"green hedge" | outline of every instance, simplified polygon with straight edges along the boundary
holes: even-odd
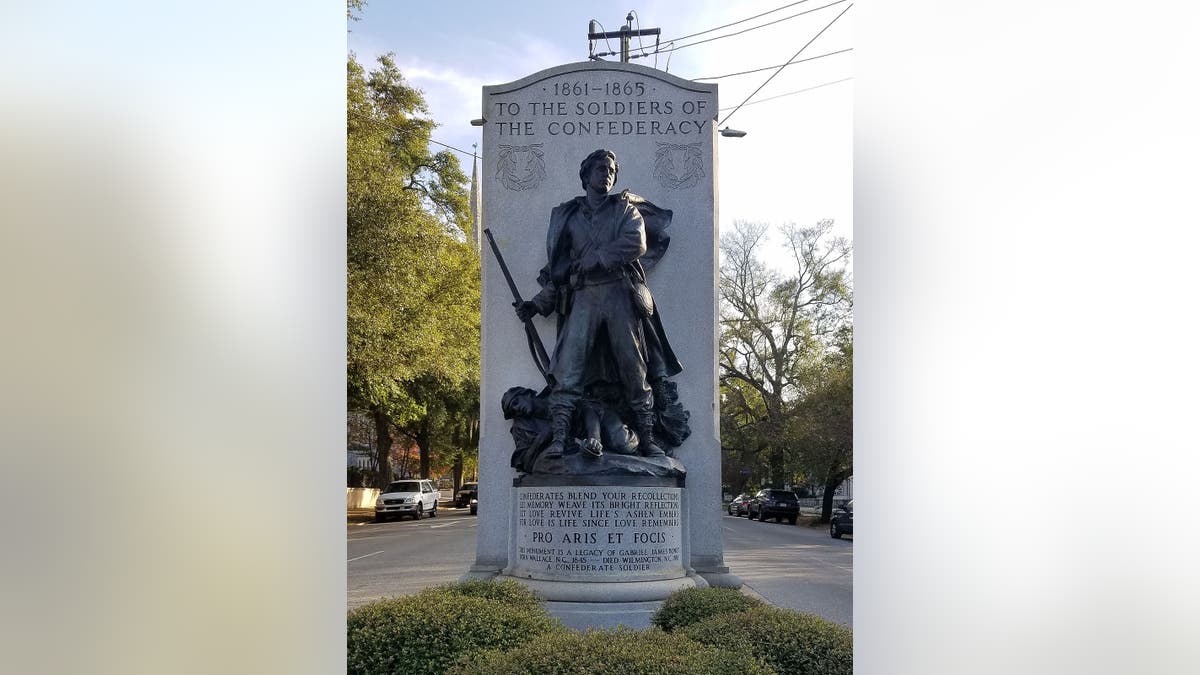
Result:
[[[742,651],[755,655],[770,665],[781,675],[852,675],[853,665],[852,631],[845,627],[810,614],[805,614],[769,606],[762,606],[744,612],[721,614],[680,629],[677,633],[704,644],[730,651]]]
[[[432,590],[447,592],[460,595],[488,599],[515,606],[523,607],[533,610],[541,610],[541,599],[527,587],[511,578],[496,581],[488,580],[470,580],[436,587]]]
[[[772,675],[775,671],[746,651],[727,651],[698,644],[678,634],[669,634],[656,629],[642,631],[620,628],[615,630],[578,632],[570,631],[543,634],[509,651],[491,650],[465,655],[448,673],[452,675],[624,675],[709,675],[717,673],[733,673],[749,675]]]
[[[479,581],[430,589],[415,595],[374,601],[348,613],[347,620],[348,641],[347,672],[351,675],[365,675],[401,673],[407,675],[440,674],[461,655],[477,650],[494,648],[509,649],[538,635],[564,629],[536,603],[536,597],[500,583],[485,587]]]
[[[736,589],[710,587],[686,589],[672,594],[652,618],[653,624],[669,632],[681,627],[690,625],[719,614],[744,611],[762,605],[761,601],[743,594]]]

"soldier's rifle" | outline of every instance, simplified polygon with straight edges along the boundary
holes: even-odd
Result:
[[[532,357],[536,366],[548,383],[552,382],[548,371],[550,360],[531,318],[523,319],[524,328]],[[493,252],[511,292],[517,308],[524,302],[499,249],[489,228],[484,228],[483,232],[487,237],[490,247]]]

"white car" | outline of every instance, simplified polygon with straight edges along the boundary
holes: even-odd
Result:
[[[411,516],[415,519],[422,519],[427,513],[431,518],[436,516],[440,493],[429,479],[410,479],[391,482],[376,500],[375,511],[375,522],[383,522],[390,517]]]

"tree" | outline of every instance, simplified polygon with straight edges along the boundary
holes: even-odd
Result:
[[[455,156],[448,151],[430,153],[429,140],[434,125],[420,92],[407,84],[390,55],[379,58],[379,67],[368,74],[352,54],[347,63],[347,364],[348,403],[352,409],[369,411],[375,421],[377,454],[381,467],[375,483],[382,485],[388,481],[387,457],[397,425],[410,429],[439,408],[441,398],[479,379],[479,258],[468,243],[467,226],[469,219],[467,180]],[[433,441],[417,442],[425,455]],[[427,477],[428,457],[421,463]],[[427,424],[425,439],[434,430]]]
[[[839,339],[810,375],[807,395],[797,402],[793,427],[787,438],[793,446],[803,450],[795,456],[797,471],[823,488],[821,522],[827,522],[832,513],[834,491],[852,474],[853,426],[853,350],[851,334],[849,330],[839,335]]]
[[[785,272],[771,267],[761,259],[767,248],[768,228],[765,224],[737,221],[732,232],[721,238],[722,264],[720,274],[721,324],[720,374],[722,387],[722,434],[726,463],[725,479],[738,491],[749,482],[777,485],[820,473],[823,480],[837,477],[841,472],[819,471],[819,466],[849,467],[851,459],[848,437],[833,435],[836,418],[831,406],[845,404],[835,414],[849,416],[850,397],[833,396],[841,379],[834,378],[836,358],[843,358],[849,341],[852,301],[847,267],[851,250],[844,238],[830,236],[832,220],[805,229],[791,224],[777,230],[789,259]]]

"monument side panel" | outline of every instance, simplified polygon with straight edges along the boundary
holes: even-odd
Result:
[[[699,571],[722,571],[723,559],[719,520],[720,476],[716,365],[716,176],[715,145],[716,85],[690,82],[641,65],[589,61],[556,67],[508,84],[483,88],[483,151],[480,171],[484,222],[491,232],[523,300],[539,293],[538,272],[548,263],[547,234],[552,209],[583,194],[579,163],[597,148],[615,152],[619,167],[611,195],[627,190],[670,212],[669,245],[661,259],[647,266],[646,280],[665,333],[683,370],[669,378],[677,385],[679,402],[690,414],[690,434],[673,452],[687,470],[688,539],[683,546]],[[512,386],[541,391],[548,385],[530,353],[529,337],[513,309],[513,297],[496,258],[484,241],[482,275],[482,353],[479,528],[475,571],[500,570],[509,565],[512,518],[515,506],[512,423],[501,410],[501,399]],[[557,333],[556,316],[531,319],[546,352],[553,355]]]

